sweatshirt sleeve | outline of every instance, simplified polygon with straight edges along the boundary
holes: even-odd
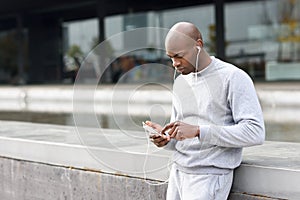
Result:
[[[200,133],[199,140],[203,143],[225,147],[234,147],[238,148],[262,144],[265,138],[265,130],[263,116],[261,108],[256,92],[255,88],[251,79],[246,73],[241,71],[242,70],[238,70],[232,74],[229,81],[227,98],[228,104],[231,110],[232,117],[234,122],[232,125],[204,125],[200,126]]]

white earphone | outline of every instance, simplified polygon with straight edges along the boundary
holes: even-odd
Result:
[[[198,65],[200,65],[198,63],[199,59],[199,55],[201,51],[201,47],[200,46],[196,46],[196,47],[198,51],[196,58],[195,68],[197,73],[198,69]],[[174,75],[173,80],[175,80],[177,67],[175,67]]]
[[[197,73],[198,67],[199,56],[201,49],[201,47],[200,46],[196,46],[196,47],[198,50],[197,56],[196,57],[196,61],[195,65],[196,71]]]

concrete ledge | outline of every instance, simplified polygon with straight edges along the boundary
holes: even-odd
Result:
[[[265,145],[245,148],[244,152],[242,165],[236,170],[235,169],[234,184],[232,190],[236,192],[280,198],[285,199],[299,199],[300,195],[300,143],[272,142],[266,142]]]
[[[25,195],[37,195],[35,199],[40,199],[40,195],[47,195],[46,191],[50,192],[49,199],[79,199],[73,195],[80,191],[83,195],[87,194],[86,189],[90,194],[89,199],[123,199],[119,195],[128,199],[165,199],[166,185],[151,187],[146,180],[151,180],[156,183],[160,183],[166,180],[169,173],[168,168],[170,152],[158,149],[151,144],[148,148],[148,143],[143,132],[123,132],[116,130],[105,130],[82,128],[78,130],[72,127],[0,121],[1,128],[0,133],[0,177],[1,183],[0,194],[6,195],[4,199],[32,199]],[[287,199],[297,199],[300,195],[300,143],[267,142],[261,146],[245,148],[242,166],[235,170],[234,182],[230,199]],[[127,193],[126,188],[130,191],[136,191]],[[113,186],[112,190],[108,189]]]
[[[0,131],[0,156],[58,165],[69,166],[85,169],[99,170],[109,173],[116,173],[136,177],[143,177],[158,180],[167,180],[168,176],[168,163],[171,152],[162,150],[148,144],[147,135],[143,132],[124,132],[117,130],[99,129],[79,128],[62,126],[15,122],[0,121],[1,130]]]

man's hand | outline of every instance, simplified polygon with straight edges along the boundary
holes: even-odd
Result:
[[[180,141],[188,138],[192,138],[196,137],[200,135],[200,131],[199,126],[192,125],[182,122],[178,121],[167,124],[161,131],[161,132],[165,132],[165,131],[169,130],[170,139],[171,138],[175,138],[175,139]]]
[[[163,134],[152,134],[150,136],[150,140],[158,147],[162,147],[166,145],[170,140],[170,137]],[[162,128],[163,129],[161,125],[148,121],[144,122],[149,126],[150,126],[154,129],[158,131],[160,133],[161,133]]]

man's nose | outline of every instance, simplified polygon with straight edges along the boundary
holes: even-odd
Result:
[[[173,62],[173,66],[176,67],[180,66],[180,61],[176,59],[173,59],[172,62]]]

